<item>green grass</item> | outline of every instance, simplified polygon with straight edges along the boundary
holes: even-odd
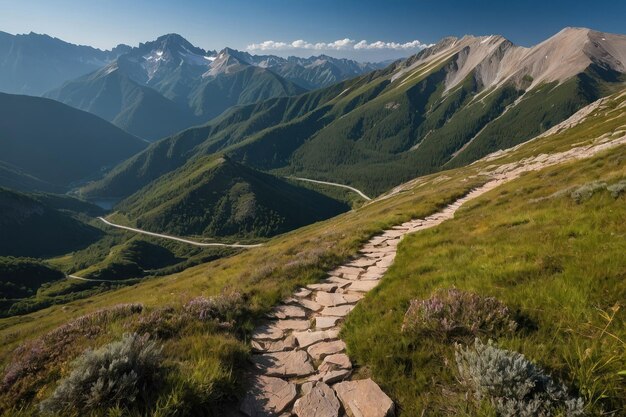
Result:
[[[625,406],[624,380],[617,374],[626,368],[626,338],[625,313],[626,288],[624,263],[626,250],[626,196],[615,198],[605,188],[586,201],[578,203],[570,196],[572,189],[600,179],[610,185],[626,178],[626,148],[593,159],[552,168],[528,175],[498,188],[461,208],[453,219],[436,228],[410,235],[401,243],[396,261],[381,283],[350,315],[343,332],[351,357],[361,368],[359,372],[371,375],[399,404],[403,415],[461,414],[467,411],[463,398],[465,394],[456,382],[452,344],[426,336],[418,338],[401,334],[402,319],[411,299],[428,299],[436,289],[454,287],[498,298],[517,314],[522,327],[515,335],[499,338],[498,343],[505,348],[519,351],[570,386],[590,404],[589,414],[599,415],[602,406],[607,411],[623,410]],[[616,314],[609,323],[605,315]],[[606,362],[605,366],[588,370]]]

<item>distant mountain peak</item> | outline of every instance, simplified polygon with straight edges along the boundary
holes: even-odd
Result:
[[[532,89],[544,83],[562,82],[580,73],[594,63],[606,69],[624,73],[626,68],[626,36],[597,32],[587,28],[567,27],[546,40],[529,48],[515,45],[501,35],[477,36],[467,35],[461,38],[447,37],[432,46],[411,57],[399,66],[392,80],[400,79],[424,63],[456,55],[456,70],[450,73],[446,81],[446,91],[449,91],[463,81],[467,75],[476,70],[484,89],[501,86],[508,82],[520,86],[526,83],[524,89]]]

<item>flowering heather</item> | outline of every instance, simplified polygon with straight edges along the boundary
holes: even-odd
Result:
[[[135,331],[140,334],[149,334],[152,336],[164,339],[171,337],[180,331],[180,330],[186,317],[173,307],[163,307],[151,311],[147,314],[141,315],[135,324]]]
[[[486,334],[494,336],[506,332],[514,331],[518,325],[511,319],[509,309],[497,299],[492,297],[483,297],[476,294],[455,289],[437,291],[431,298],[423,300],[412,300],[404,318],[402,331],[408,333],[428,333],[441,335],[449,339],[471,335]]]
[[[52,362],[67,354],[68,349],[80,337],[92,338],[103,332],[103,326],[117,319],[123,318],[141,312],[144,307],[140,304],[121,304],[90,313],[72,320],[34,340],[25,342],[16,348],[13,353],[13,357],[6,368],[0,384],[0,391],[7,392],[12,389],[15,398],[19,398],[26,392],[21,392],[22,389],[27,390],[26,385],[22,388],[17,387],[17,382],[23,378],[31,378],[36,380],[36,374]]]
[[[243,298],[240,292],[224,293],[218,296],[206,297],[201,296],[190,300],[184,307],[185,311],[193,317],[205,321],[215,321],[220,324],[226,324],[230,322],[241,314],[243,309]]]

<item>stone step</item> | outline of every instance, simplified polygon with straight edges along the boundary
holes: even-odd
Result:
[[[296,385],[279,378],[269,377],[261,375],[257,375],[252,377],[249,389],[241,404],[240,411],[250,417],[278,415],[289,407],[296,398],[297,394]]]
[[[323,382],[317,382],[310,390],[310,391],[297,400],[294,405],[293,412],[299,417],[339,417],[340,403],[333,389]]]
[[[257,369],[264,375],[272,377],[283,377],[283,378],[307,376],[313,374],[315,370],[307,353],[303,350],[292,350],[290,351],[278,352],[263,354],[252,355],[252,361]]]
[[[322,360],[325,356],[334,354],[339,353],[344,351],[346,347],[345,342],[338,340],[327,342],[323,341],[315,344],[307,348],[307,351],[312,358],[316,361]]]
[[[300,348],[305,348],[313,344],[321,341],[325,341],[337,339],[339,331],[332,329],[333,330],[311,331],[294,332],[293,335],[296,339]],[[340,307],[334,307],[337,308],[342,308]]]
[[[252,361],[260,374],[252,377],[252,387],[242,403],[241,411],[250,416],[287,416],[310,417],[319,416],[337,417],[344,412],[351,417],[388,417],[394,414],[394,404],[372,379],[348,381],[352,373],[352,363],[345,352],[346,344],[338,338],[340,324],[365,294],[375,288],[394,261],[398,244],[406,234],[434,227],[453,217],[456,210],[464,203],[497,186],[493,181],[450,204],[446,208],[423,219],[415,219],[393,227],[370,239],[359,251],[360,255],[331,271],[325,281],[297,289],[282,305],[275,308],[270,314],[274,321],[260,325],[252,334]],[[301,393],[291,411],[290,407],[298,396],[295,384],[276,377],[296,378],[301,387]]]
[[[343,406],[349,415],[367,417],[389,417],[394,415],[394,404],[390,398],[385,394],[375,382],[369,379],[354,381],[348,381],[337,383],[333,387]]]

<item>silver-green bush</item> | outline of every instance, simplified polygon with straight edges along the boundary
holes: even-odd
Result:
[[[110,343],[96,350],[87,350],[72,363],[72,371],[65,379],[61,380],[53,394],[39,405],[43,414],[63,414],[82,413],[95,409],[104,410],[110,407],[135,405],[141,404],[160,376],[161,366],[161,348],[154,342],[149,340],[148,335],[126,334],[122,340]]]
[[[483,344],[479,339],[475,339],[474,345],[466,348],[460,345],[456,345],[456,362],[461,382],[472,391],[477,401],[487,400],[491,402],[499,416],[514,417],[546,417],[556,415],[564,415],[570,417],[583,415],[583,401],[579,398],[575,398],[569,395],[565,386],[557,383],[541,369],[528,360],[521,353],[500,349],[494,346],[491,341],[487,344]]]

